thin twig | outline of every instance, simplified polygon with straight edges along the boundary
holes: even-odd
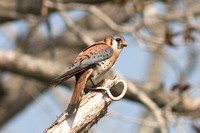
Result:
[[[76,36],[86,44],[89,46],[92,44],[94,44],[95,41],[88,35],[87,34],[85,31],[73,23],[69,18],[67,14],[64,10],[60,10],[60,13],[67,25],[75,34],[76,35],[78,35]]]
[[[134,123],[150,127],[155,128],[159,127],[158,126],[158,124],[156,122],[152,121],[145,120],[136,118],[132,118],[126,117],[116,112],[110,111],[108,111],[108,116],[118,119],[128,122]]]
[[[84,4],[76,3],[70,3],[66,4],[62,3],[55,3],[51,1],[47,0],[46,2],[45,0],[45,5],[49,7],[50,8],[54,8],[58,10],[60,10],[62,6],[62,10],[65,9],[65,10],[68,9],[77,8],[81,8],[87,11],[88,11],[97,17],[101,20],[108,26],[113,30],[114,30],[121,33],[125,33],[134,31],[140,27],[142,27],[143,23],[143,21],[139,21],[139,22],[133,24],[119,25],[113,21],[110,17],[101,11],[100,9],[93,5]]]
[[[71,31],[74,32],[75,35],[84,43],[89,46],[95,42],[89,35],[87,35],[86,31],[85,31],[77,25],[74,24],[73,21],[71,21],[67,14],[67,12],[65,10],[66,8],[64,4],[59,3],[55,3],[48,0],[44,0],[43,2],[45,2],[42,4],[49,8],[56,8],[58,11],[59,9],[59,11],[65,22]]]
[[[160,131],[163,133],[167,133],[167,128],[165,119],[164,119],[162,110],[148,97],[145,93],[137,88],[132,82],[128,81],[127,81],[129,89],[129,91],[137,96],[141,101],[142,103],[143,101],[144,105],[150,109],[154,117],[157,121],[159,125]]]

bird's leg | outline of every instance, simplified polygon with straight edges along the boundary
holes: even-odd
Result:
[[[87,88],[84,89],[85,94],[87,94],[89,91],[94,90],[96,89],[93,89],[97,87],[97,86],[92,80],[90,76],[88,79],[88,81],[89,79],[92,85],[91,87]]]
[[[89,79],[91,82],[93,86],[91,87],[96,87],[97,85],[96,86],[90,77]]]
[[[99,89],[99,90],[96,89],[101,82],[100,83],[96,85],[92,80],[90,77],[89,79],[91,82],[93,86],[89,89],[87,90],[92,91],[103,91]]]
[[[99,87],[97,86],[100,85],[104,82],[102,81],[96,85],[96,83],[95,85],[91,78],[89,78],[89,79],[93,85],[92,88],[89,89],[89,91],[105,91],[102,89],[95,89]]]
[[[115,74],[112,79],[115,80],[113,79],[117,78],[117,74]]]

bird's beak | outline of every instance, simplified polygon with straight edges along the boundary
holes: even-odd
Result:
[[[127,45],[126,41],[123,41],[122,44],[123,47],[127,47]]]

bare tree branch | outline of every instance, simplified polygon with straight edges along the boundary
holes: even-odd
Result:
[[[74,114],[74,118],[70,119],[68,119],[66,118],[67,112],[65,111],[61,114],[51,127],[46,130],[45,133],[53,133],[51,132],[57,133],[62,132],[60,131],[67,133],[83,133],[87,131],[96,123],[107,113],[107,109],[110,104],[112,100],[108,97],[106,95],[104,92],[88,92],[82,99],[80,105],[76,114]],[[102,85],[103,88],[107,88],[109,89],[118,84],[117,81],[118,79],[116,78],[112,80],[105,80]],[[125,88],[127,88],[127,84],[126,86],[123,82]]]
[[[44,61],[40,59],[33,58],[30,56],[15,52],[11,51],[0,50],[0,55],[2,55],[0,58],[1,65],[0,67],[2,70],[6,70],[17,73],[20,73],[26,76],[29,76],[38,79],[42,81],[46,81],[49,82],[54,78],[56,77],[54,76],[59,74],[56,72],[60,71],[59,73],[63,73],[62,72],[61,70],[63,70],[66,68],[64,67],[61,69],[59,69],[63,66],[60,66],[57,64],[50,61]],[[51,69],[53,65],[54,69]]]

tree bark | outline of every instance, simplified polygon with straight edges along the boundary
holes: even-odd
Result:
[[[108,97],[107,97],[106,93],[102,92],[90,92],[83,96],[80,105],[76,114],[74,114],[68,118],[66,118],[67,112],[65,111],[61,114],[55,122],[47,129],[46,129],[45,133],[61,133],[59,132],[68,133],[85,133],[107,113],[107,109],[110,104],[112,100]],[[106,79],[102,85],[102,87],[108,88],[109,89],[113,86],[115,85],[115,81]]]

